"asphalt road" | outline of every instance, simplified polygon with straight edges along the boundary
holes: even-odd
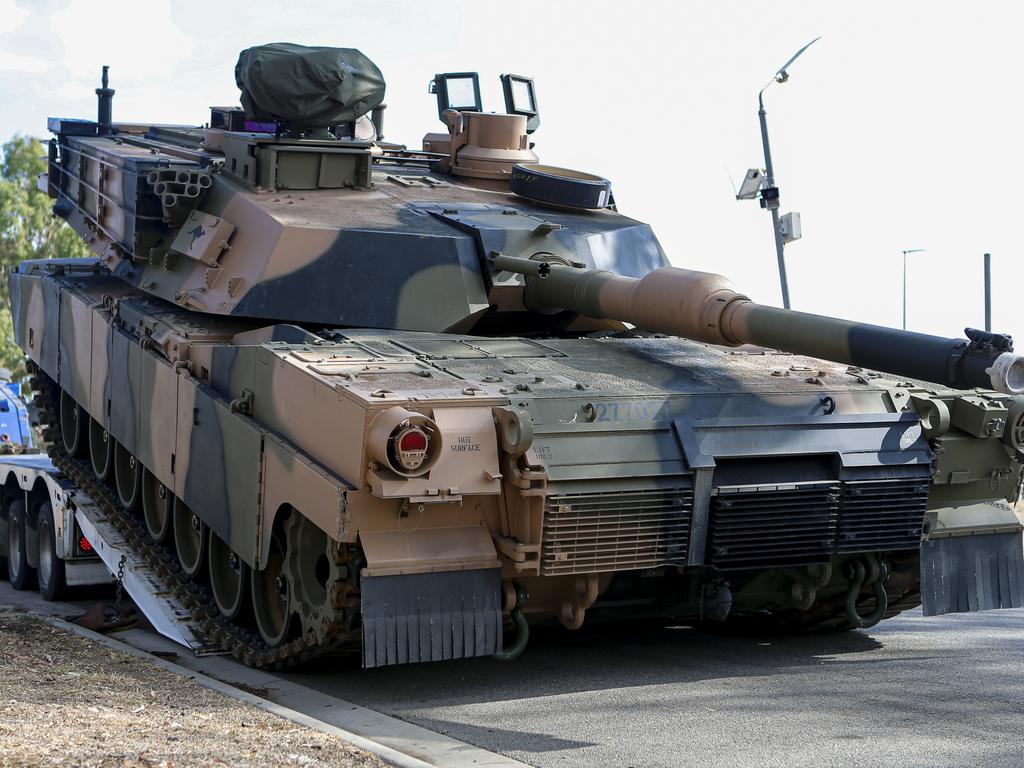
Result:
[[[324,670],[286,675],[290,680],[538,766],[971,766],[1024,766],[1024,608],[926,619],[915,610],[871,630],[825,636],[779,639],[722,637],[687,629],[550,632],[533,638],[523,657],[510,664],[484,660],[365,670]]]
[[[825,636],[780,639],[723,637],[687,629],[592,628],[573,633],[559,630],[535,632],[524,655],[513,664],[482,660],[362,670],[354,666],[315,669],[281,676],[288,680],[538,766],[859,766],[1024,766],[1024,609],[928,618],[911,611],[872,630]],[[52,606],[0,582],[0,602],[65,614],[70,605]]]

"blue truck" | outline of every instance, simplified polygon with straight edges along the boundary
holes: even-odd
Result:
[[[21,383],[0,380],[0,453],[22,453],[34,450],[33,437],[27,407],[21,396]]]

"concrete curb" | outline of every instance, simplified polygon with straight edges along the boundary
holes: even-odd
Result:
[[[315,689],[270,672],[242,665],[228,655],[195,656],[189,653],[181,653],[181,648],[167,639],[146,630],[136,628],[117,632],[118,639],[145,653],[172,651],[180,654],[174,661],[177,665],[247,691],[259,692],[259,696],[279,705],[381,744],[400,753],[441,768],[529,768],[528,764],[402,719]]]

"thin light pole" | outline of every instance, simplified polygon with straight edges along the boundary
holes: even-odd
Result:
[[[925,252],[927,249],[904,249],[902,252],[903,259],[902,288],[902,326],[903,330],[907,330],[907,258],[908,254]]]
[[[986,332],[991,332],[991,253],[984,253],[984,328]]]
[[[765,198],[771,216],[775,247],[777,258],[783,304],[785,309],[790,309],[790,302],[784,252],[784,241],[781,230],[778,211],[779,203],[778,191],[775,187],[774,174],[771,156],[766,117],[766,111],[763,104],[763,88],[759,95],[759,109],[758,113],[763,147],[766,176],[765,183],[767,189],[774,190],[774,195],[770,198]]]
[[[765,164],[765,184],[762,194],[762,204],[770,211],[779,272],[783,307],[790,310],[790,302],[784,252],[784,240],[779,221],[779,192],[775,184],[763,95],[765,90],[775,82],[784,83],[789,79],[787,68],[812,45],[821,38],[816,37],[800,49],[778,70],[773,78],[758,92],[758,112]]]

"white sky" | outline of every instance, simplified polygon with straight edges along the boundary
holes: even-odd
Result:
[[[909,259],[909,327],[949,336],[983,323],[982,252],[994,253],[994,329],[1015,334],[1024,348],[1024,323],[1015,298],[1024,274],[1024,233],[1014,212],[1019,184],[1013,174],[1024,117],[1020,63],[1022,10],[1010,2],[677,2],[520,0],[515,2],[291,0],[102,2],[98,0],[0,0],[0,140],[19,132],[44,136],[46,116],[94,117],[100,65],[110,64],[115,119],[199,124],[208,120],[208,105],[237,103],[233,71],[239,49],[273,41],[360,48],[380,66],[388,82],[386,138],[417,146],[425,132],[441,130],[426,85],[436,71],[479,70],[487,109],[502,110],[498,74],[508,71],[535,77],[543,124],[535,137],[540,160],[610,177],[621,212],[652,224],[674,265],[725,273],[757,301],[781,304],[769,216],[753,202],[735,202],[725,168],[739,181],[746,168],[763,165],[756,113],[756,92],[794,51],[817,34],[824,37],[791,68],[791,80],[765,94],[783,211],[801,211],[804,239],[787,247],[793,308],[899,326],[901,248],[927,248]]]

